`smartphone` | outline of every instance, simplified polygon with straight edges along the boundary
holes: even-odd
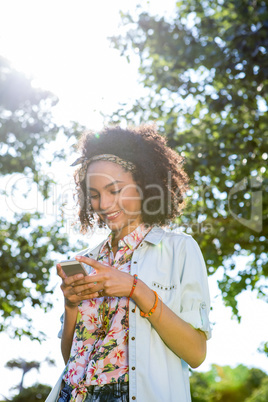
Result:
[[[85,277],[86,275],[87,277],[88,273],[81,263],[76,260],[69,260],[65,261],[61,261],[60,264],[63,270],[67,276],[72,276],[76,274],[82,273]]]

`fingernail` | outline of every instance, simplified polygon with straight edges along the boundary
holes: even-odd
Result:
[[[74,257],[77,259],[75,260],[81,260],[81,258],[83,257],[79,256]]]

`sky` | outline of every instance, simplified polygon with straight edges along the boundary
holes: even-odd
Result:
[[[137,2],[131,0],[127,2],[122,0],[76,1],[0,0],[0,53],[11,61],[13,66],[31,76],[35,85],[50,90],[60,98],[53,114],[57,122],[66,124],[70,121],[76,121],[93,129],[99,129],[106,123],[102,114],[110,114],[117,109],[120,102],[130,103],[145,91],[138,82],[139,57],[133,56],[130,64],[111,46],[107,37],[117,34],[120,21],[120,10],[126,11],[126,6],[134,10]],[[239,309],[242,319],[240,324],[233,320],[230,309],[223,306],[216,282],[223,273],[219,270],[209,279],[211,292],[212,307],[213,337],[208,343],[207,359],[198,370],[208,370],[212,363],[235,366],[241,363],[251,367],[258,367],[268,372],[267,358],[256,351],[261,342],[267,340],[268,326],[268,306],[256,297],[254,292],[245,292],[238,297]],[[30,386],[36,381],[53,385],[63,368],[63,362],[60,352],[60,345],[57,335],[59,328],[59,317],[63,309],[63,298],[59,287],[60,283],[54,270],[51,277],[52,286],[57,284],[54,296],[54,308],[47,314],[38,309],[31,312],[36,327],[47,334],[47,341],[41,344],[24,339],[20,341],[11,340],[4,334],[0,334],[2,364],[0,368],[1,387],[0,393],[8,397],[10,388],[19,383],[21,374],[19,370],[10,371],[3,366],[9,359],[21,357],[30,360],[44,361],[46,357],[54,358],[57,364],[55,368],[48,367],[46,363],[42,364],[40,372],[33,370],[25,376],[25,386]],[[57,193],[70,192],[71,168],[61,165],[58,170],[50,173],[56,175]],[[162,15],[172,14],[175,1],[165,1],[155,0],[151,6],[144,2],[142,6]],[[242,257],[237,260],[237,267],[242,269],[246,261]],[[66,230],[71,237],[75,236],[67,219]],[[14,207],[10,198],[5,207],[10,211]],[[58,212],[48,210],[51,215]]]

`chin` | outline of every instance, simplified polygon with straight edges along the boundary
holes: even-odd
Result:
[[[106,224],[111,230],[115,231],[119,231],[124,229],[128,227],[129,225],[131,228],[132,224],[137,220],[133,219],[131,220],[129,219],[126,221],[110,222],[106,222]],[[139,223],[136,224],[139,225]]]
[[[118,222],[119,223],[111,222],[106,222],[106,225],[112,230],[120,230],[126,227],[127,225],[128,227],[128,223],[124,223],[126,224],[122,223]]]

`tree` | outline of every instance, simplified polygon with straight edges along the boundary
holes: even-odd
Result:
[[[265,353],[268,358],[268,342],[263,342],[258,349],[258,352]]]
[[[24,389],[23,385],[24,379],[25,374],[34,368],[38,370],[39,372],[40,364],[41,363],[34,361],[32,361],[28,362],[23,359],[17,359],[19,360],[14,359],[12,360],[11,360],[6,363],[6,367],[7,367],[11,369],[18,368],[22,370],[22,376],[21,381],[18,387],[20,393]]]
[[[250,397],[245,400],[245,402],[266,402],[268,399],[268,379],[267,377],[262,380],[260,387],[259,387],[255,390],[254,391]]]
[[[51,390],[51,387],[47,385],[38,383],[30,387],[23,389],[23,390],[20,394],[13,397],[12,402],[40,402],[45,401]]]
[[[46,172],[47,167],[54,160],[66,157],[64,152],[56,154],[49,159],[47,165],[41,158],[47,144],[55,140],[60,130],[66,133],[66,141],[73,135],[77,135],[78,127],[60,127],[54,123],[51,114],[51,109],[57,102],[56,97],[49,92],[34,87],[30,78],[13,69],[8,61],[0,56],[0,145],[1,193],[3,204],[0,220],[0,280],[1,284],[0,297],[0,332],[6,330],[10,336],[19,336],[26,335],[34,339],[39,339],[43,336],[40,332],[35,334],[31,326],[31,319],[23,309],[25,302],[34,307],[39,306],[46,311],[51,305],[46,295],[53,292],[49,287],[49,271],[55,262],[50,258],[51,252],[65,253],[69,251],[67,238],[62,229],[63,221],[61,217],[51,220],[37,208],[33,211],[21,211],[18,204],[23,197],[27,198],[34,184],[45,201],[49,198],[54,182]],[[5,208],[5,200],[10,200],[11,195],[16,200],[18,208],[15,212]],[[14,323],[15,316],[23,319],[24,325]],[[4,188],[8,183],[11,189],[8,193]]]
[[[19,358],[21,359],[15,359],[11,360],[6,363],[6,367],[10,368],[11,369],[17,368],[22,370],[22,376],[20,384],[15,388],[19,388],[19,393],[21,393],[24,389],[23,385],[24,379],[25,374],[27,373],[34,368],[38,370],[39,371],[41,363],[36,361],[24,361],[26,360]],[[52,359],[47,358],[46,357],[45,362],[51,366],[55,366],[55,361]]]
[[[14,397],[11,401],[20,401],[18,402],[27,401],[33,401],[31,402],[43,400],[47,397],[52,387],[42,384],[36,384],[28,388],[24,388],[23,383],[25,374],[34,368],[39,371],[41,363],[36,361],[26,361],[23,359],[14,359],[6,362],[6,367],[12,369],[17,368],[22,370],[22,376],[21,381],[19,385],[14,388],[19,388],[19,394]],[[55,361],[52,359],[46,358],[45,361],[48,365],[55,365]]]
[[[201,246],[207,265],[209,274],[213,274],[220,266],[225,270],[219,285],[225,302],[239,319],[236,296],[245,289],[257,289],[259,296],[268,299],[267,288],[268,262],[265,246],[268,233],[268,182],[267,173],[268,115],[267,110],[268,88],[268,6],[266,1],[236,0],[226,1],[183,0],[176,2],[176,11],[172,17],[166,18],[151,15],[146,11],[122,15],[125,33],[110,40],[130,61],[134,51],[140,55],[140,81],[147,90],[147,95],[136,101],[130,109],[123,105],[112,117],[113,122],[124,121],[138,123],[150,120],[157,121],[160,130],[167,138],[168,144],[186,157],[186,168],[191,178],[191,198],[186,212],[178,222],[187,228],[188,233],[192,233]],[[236,256],[249,257],[241,270],[236,269]]]
[[[252,401],[255,399],[250,399],[255,393],[262,392],[263,382],[267,380],[267,375],[262,370],[254,368],[249,369],[243,365],[232,368],[229,366],[220,366],[214,364],[208,372],[199,372],[193,371],[190,378],[192,402],[238,402],[248,400],[247,397]]]

